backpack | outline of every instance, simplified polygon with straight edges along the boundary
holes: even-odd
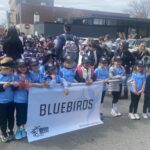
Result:
[[[69,55],[74,59],[72,60],[77,60],[78,56],[78,47],[75,41],[74,42],[74,37],[70,38],[66,38],[68,37],[64,34],[63,34],[65,41],[65,43],[63,47],[63,58],[64,58],[68,55]]]

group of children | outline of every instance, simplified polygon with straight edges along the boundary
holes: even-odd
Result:
[[[121,63],[121,57],[119,56],[115,57],[113,63],[109,68],[108,63],[106,58],[102,57],[97,68],[92,67],[88,56],[83,56],[81,65],[77,66],[71,57],[72,56],[67,55],[64,59],[64,61],[61,67],[56,66],[52,60],[53,59],[49,59],[46,64],[40,65],[38,60],[35,58],[31,58],[29,62],[24,59],[20,59],[15,62],[9,57],[4,57],[0,62],[0,127],[2,134],[1,138],[2,142],[12,141],[14,138],[19,140],[26,137],[25,125],[27,121],[28,94],[30,87],[45,87],[52,88],[58,83],[62,83],[64,90],[64,92],[67,96],[69,93],[69,88],[72,83],[83,82],[90,86],[94,81],[98,80],[102,81],[103,85],[103,89],[101,101],[100,115],[103,116],[103,106],[105,94],[107,89],[107,85],[111,85],[116,87],[112,89],[112,107],[111,114],[116,117],[122,114],[119,112],[117,104],[120,97],[122,86],[122,82],[125,77],[125,70]],[[144,98],[143,115],[144,118],[148,118],[147,112],[150,112],[150,75],[146,76],[142,62],[138,61],[133,72],[131,76],[130,82],[131,102],[129,109],[129,117],[132,119],[141,119],[137,113],[138,103],[142,93],[144,92],[145,94]],[[14,114],[15,114],[17,129],[16,133],[14,135]],[[145,83],[145,88],[143,87]]]

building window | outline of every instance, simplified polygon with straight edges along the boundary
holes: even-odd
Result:
[[[88,25],[92,25],[93,23],[92,19],[84,19],[83,18],[82,23]]]
[[[113,27],[113,25],[117,25],[117,20],[109,19],[106,21],[107,26],[108,25],[112,25]]]
[[[99,19],[95,18],[94,20],[93,18],[93,24],[96,25],[105,25],[105,19]]]

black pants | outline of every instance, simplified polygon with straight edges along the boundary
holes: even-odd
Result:
[[[101,101],[101,105],[104,101],[104,99],[106,91],[104,91],[102,92]]]
[[[11,132],[13,132],[14,124],[14,104],[12,101],[11,103],[1,104],[0,105],[0,127],[2,134],[2,135],[6,136],[7,134],[7,126],[8,128],[10,131]]]
[[[137,113],[138,105],[141,95],[137,96],[139,95],[135,95],[132,91],[131,93],[131,102],[129,108],[129,112],[132,113]]]
[[[150,96],[145,94],[144,97],[143,111],[143,113],[147,113],[147,110],[150,114]]]
[[[15,103],[16,115],[16,123],[19,128],[21,125],[25,125],[27,121],[27,103]]]
[[[112,96],[113,100],[112,98],[112,104],[116,104],[118,102],[121,95],[122,87],[122,85],[120,85],[120,90],[118,91],[112,91]]]

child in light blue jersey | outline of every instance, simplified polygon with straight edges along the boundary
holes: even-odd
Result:
[[[1,136],[1,140],[2,142],[6,142],[13,139],[14,135],[13,129],[14,127],[14,104],[13,100],[14,96],[13,89],[14,81],[13,68],[12,70],[13,65],[13,61],[12,58],[6,57],[0,61],[0,124]],[[8,129],[8,133],[7,131]]]
[[[98,68],[95,69],[94,74],[96,78],[96,80],[99,80],[103,82],[103,90],[101,98],[100,113],[101,119],[103,119],[103,104],[106,91],[106,83],[108,83],[109,74],[109,70],[107,66],[107,62],[108,63],[106,58],[102,57],[100,60]]]
[[[17,62],[18,67],[18,71],[16,75],[15,76],[15,81],[18,82],[18,89],[15,91],[14,96],[14,100],[16,112],[16,118],[17,130],[15,136],[16,139],[21,139],[25,137],[26,137],[25,125],[27,121],[27,112],[28,98],[28,94],[29,84],[31,81],[31,74],[29,73],[28,64],[23,59],[19,59]]]
[[[57,84],[62,84],[64,88],[64,92],[67,96],[69,93],[68,86],[68,82],[63,78],[62,78],[58,75],[57,74],[57,68],[54,66],[50,67],[46,67],[46,70],[45,81],[47,81],[47,84],[49,88],[53,88],[56,87]]]
[[[67,55],[64,60],[63,66],[64,67],[60,68],[59,73],[60,77],[65,79],[68,83],[73,83],[77,82],[75,79],[75,70],[76,64],[73,60],[70,55]]]
[[[46,85],[44,79],[44,75],[40,73],[39,68],[39,63],[37,59],[33,58],[32,58],[30,62],[31,72],[30,70],[31,80],[32,83],[30,83],[30,88],[31,86],[38,87],[45,87]]]
[[[130,88],[131,98],[131,102],[129,108],[129,115],[128,115],[130,119],[135,120],[135,119],[138,120],[140,119],[140,117],[138,113],[137,114],[138,105],[141,95],[144,91],[144,85],[146,77],[146,74],[143,72],[144,66],[142,61],[138,61],[136,64],[135,72],[132,73],[131,80],[132,82]]]

